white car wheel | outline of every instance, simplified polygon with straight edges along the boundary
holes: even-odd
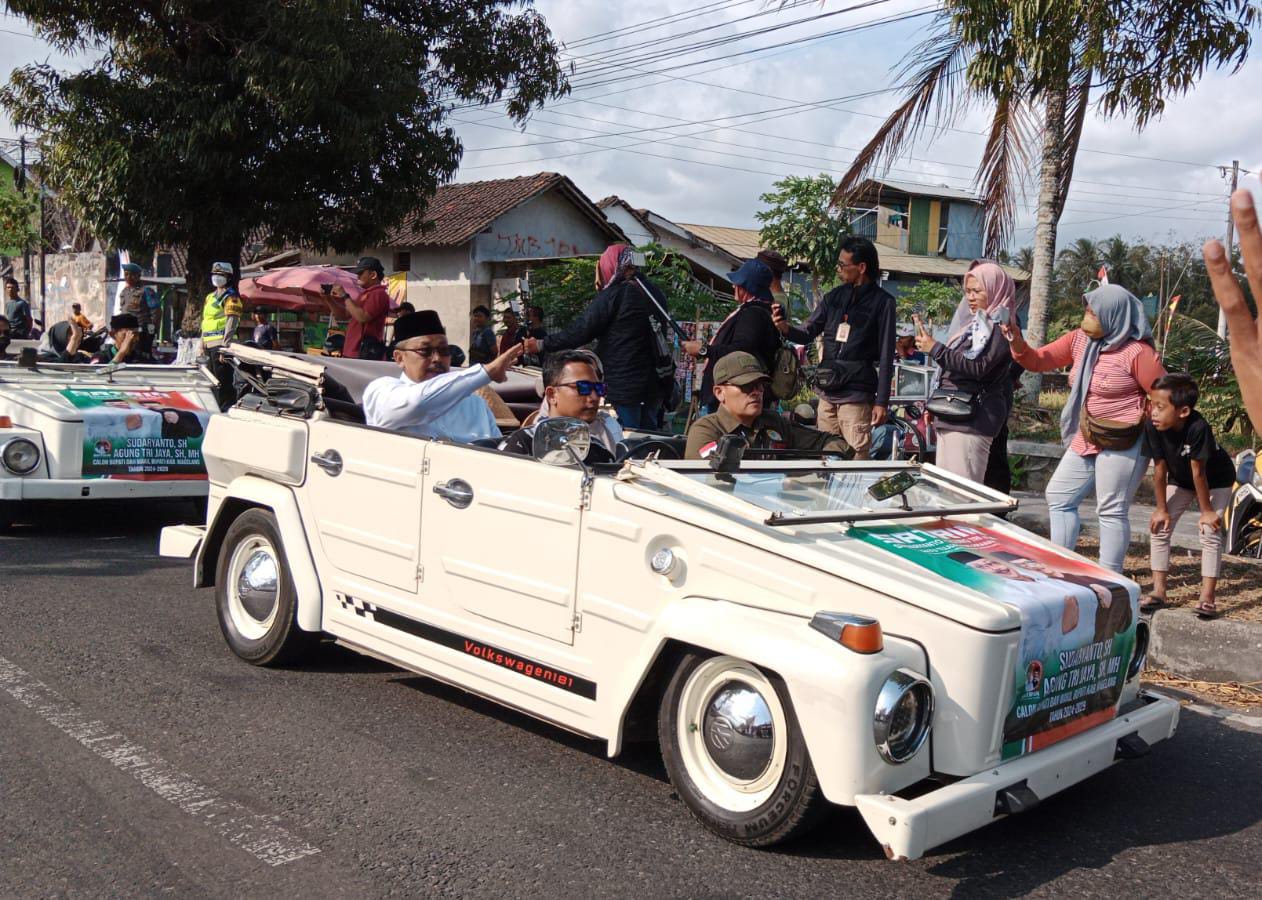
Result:
[[[715,804],[733,812],[748,812],[768,801],[783,774],[786,754],[785,739],[785,714],[773,686],[758,669],[739,659],[723,656],[710,658],[695,669],[683,686],[677,725],[679,745],[684,764],[697,787]]]
[[[218,555],[215,580],[217,612],[222,633],[233,652],[241,658],[256,665],[273,665],[296,661],[318,642],[319,635],[302,631],[296,622],[297,598],[276,520],[270,510],[254,508],[243,512],[227,527]]]
[[[671,781],[695,818],[714,833],[744,846],[768,846],[788,840],[809,830],[827,808],[785,685],[779,677],[739,658],[690,652],[682,656],[663,694],[659,710],[658,733],[664,762]]]
[[[268,633],[276,619],[279,603],[279,574],[276,550],[266,538],[260,535],[252,535],[234,547],[228,566],[226,589],[228,593],[228,607],[233,623],[242,636],[250,640],[260,640]]]

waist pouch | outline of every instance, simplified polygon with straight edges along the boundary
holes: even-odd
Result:
[[[873,368],[871,363],[863,361],[835,360],[822,364],[818,367],[814,379],[814,387],[819,391],[826,394],[836,394],[848,386],[859,376],[865,374],[866,370]]]
[[[1143,430],[1143,422],[1132,423],[1092,417],[1086,410],[1084,405],[1080,419],[1080,432],[1086,441],[1104,450],[1125,451],[1134,446]]]

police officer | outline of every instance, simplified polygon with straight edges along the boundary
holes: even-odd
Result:
[[[243,308],[242,301],[232,285],[233,268],[230,262],[214,262],[211,268],[211,281],[215,289],[206,296],[203,306],[201,326],[201,336],[212,372],[220,382],[216,394],[221,406],[226,408],[234,400],[233,375],[231,367],[221,361],[217,352],[220,347],[229,345],[235,340]]]
[[[719,438],[735,432],[745,438],[751,448],[834,452],[850,458],[854,451],[842,437],[790,423],[773,411],[764,409],[764,399],[769,387],[770,377],[766,368],[750,353],[739,351],[724,355],[714,366],[714,393],[719,402],[718,412],[697,419],[688,430],[685,459],[707,458],[716,448]]]

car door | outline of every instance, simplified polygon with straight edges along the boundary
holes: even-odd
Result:
[[[356,596],[365,580],[413,594],[417,590],[424,454],[427,442],[418,438],[321,418],[310,424],[308,473],[304,487],[311,524],[322,555],[332,567],[333,589]]]
[[[526,457],[440,443],[429,444],[424,488],[426,512],[422,522],[421,548],[424,577],[421,593],[437,592],[452,607],[519,630],[572,644],[576,578],[581,520],[582,473],[578,469],[546,465]]]

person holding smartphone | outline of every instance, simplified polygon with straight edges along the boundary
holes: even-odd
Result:
[[[384,269],[380,261],[372,257],[361,257],[355,268],[358,283],[363,290],[358,299],[352,299],[340,284],[332,285],[325,299],[335,315],[349,316],[342,354],[349,359],[385,359],[384,331],[390,300],[384,281]]]

